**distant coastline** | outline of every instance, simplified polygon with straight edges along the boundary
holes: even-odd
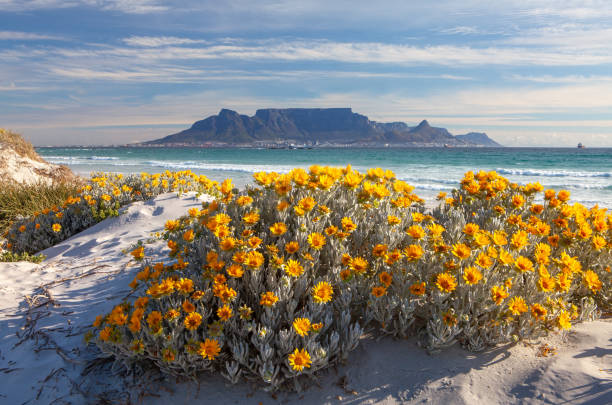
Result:
[[[223,109],[217,114],[196,122],[189,128],[162,138],[140,143],[133,146],[210,147],[226,147],[299,148],[330,147],[343,148],[367,147],[503,147],[485,133],[471,132],[461,135],[453,135],[445,128],[432,127],[427,120],[423,120],[416,126],[412,127],[403,122],[384,123],[371,120],[366,116],[353,112],[351,108],[289,108],[287,109],[258,109],[254,116],[242,115],[233,110]]]

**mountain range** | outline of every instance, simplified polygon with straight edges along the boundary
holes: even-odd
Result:
[[[217,146],[268,146],[277,144],[304,145],[391,146],[480,146],[497,147],[502,146],[491,139],[484,133],[471,132],[467,134],[454,136],[444,128],[431,127],[426,119],[414,128],[403,122],[382,123],[370,120],[367,116],[355,113],[349,108],[290,108],[288,109],[258,109],[252,118],[224,108],[217,114],[196,122],[190,128],[163,138],[147,142],[144,145],[157,146],[167,145],[194,146],[210,145]]]

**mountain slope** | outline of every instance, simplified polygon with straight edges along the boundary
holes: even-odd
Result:
[[[217,114],[196,122],[189,129],[145,143],[149,145],[199,145],[209,143],[233,145],[248,145],[283,142],[292,143],[323,144],[384,145],[411,145],[415,144],[464,146],[475,145],[498,145],[484,134],[480,136],[462,139],[455,137],[445,129],[433,127],[424,119],[417,127],[410,127],[403,122],[381,123],[369,120],[366,116],[355,113],[349,108],[332,108],[320,109],[291,108],[287,109],[258,109],[253,117],[249,117],[228,109],[223,109]]]

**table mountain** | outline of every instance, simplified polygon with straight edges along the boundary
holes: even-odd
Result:
[[[351,108],[291,108],[287,109],[258,109],[253,117],[249,117],[228,109],[223,109],[217,114],[196,122],[188,129],[145,144],[152,145],[201,145],[206,144],[247,145],[259,145],[282,142],[302,144],[337,145],[386,145],[399,146],[403,145],[500,146],[483,133],[472,133],[453,137],[446,129],[433,127],[424,119],[417,127],[410,127],[403,122],[381,123],[371,120],[366,116],[352,112]]]

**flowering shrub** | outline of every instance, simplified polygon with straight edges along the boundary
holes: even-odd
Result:
[[[536,336],[554,328],[569,329],[573,320],[596,316],[597,306],[610,309],[610,228],[612,216],[604,210],[568,204],[569,192],[546,191],[541,205],[534,201],[543,190],[539,184],[516,186],[494,173],[467,173],[460,188],[429,214],[411,186],[399,180],[389,171],[370,169],[365,175],[352,170],[312,166],[308,172],[297,168],[287,174],[255,173],[256,186],[237,193],[228,179],[218,187],[219,198],[177,220],[167,222],[164,237],[170,250],[168,261],[154,263],[146,258],[143,246],[131,252],[143,264],[130,286],[136,290],[135,301],[118,304],[109,314],[97,316],[91,336],[102,350],[128,362],[149,359],[167,373],[192,377],[203,371],[220,372],[233,383],[243,378],[259,381],[272,391],[286,385],[300,390],[302,380],[347,358],[367,326],[381,333],[403,336],[418,334],[424,347],[434,351],[458,341],[470,350],[480,350],[488,345]]]
[[[159,174],[146,174],[124,176],[120,174],[111,174],[97,173],[79,190],[78,195],[68,198],[62,206],[53,206],[36,213],[32,217],[19,220],[14,222],[4,236],[7,240],[5,248],[16,253],[34,253],[54,245],[108,217],[118,215],[120,207],[134,201],[150,199],[162,193],[176,191],[180,193],[189,191],[206,192],[215,184],[204,176],[197,175],[189,171],[174,172],[167,172]]]

